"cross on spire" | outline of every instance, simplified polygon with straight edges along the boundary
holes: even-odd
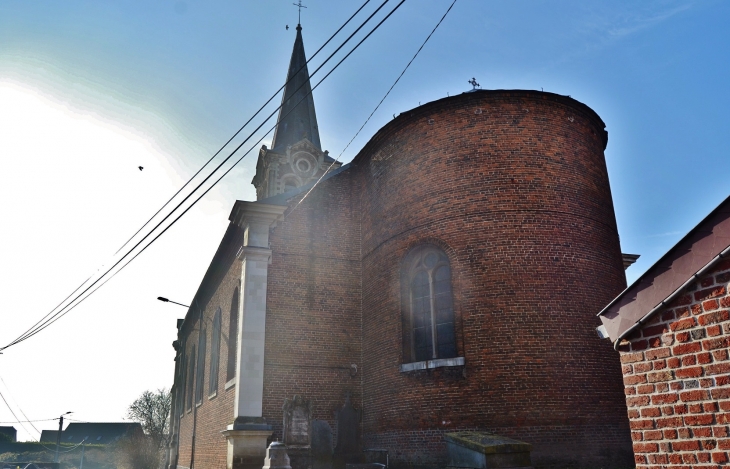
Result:
[[[307,7],[303,5],[301,0],[298,0],[298,3],[293,3],[294,6],[297,6],[299,11],[298,24],[301,24],[301,9],[304,8],[306,9]]]

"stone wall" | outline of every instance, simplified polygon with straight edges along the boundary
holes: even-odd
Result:
[[[730,461],[730,359],[727,352],[730,342],[730,296],[727,291],[730,280],[730,261],[723,261],[712,272],[692,285],[669,306],[656,314],[650,321],[621,344],[620,349],[624,383],[637,469],[656,467],[689,468],[726,466]]]

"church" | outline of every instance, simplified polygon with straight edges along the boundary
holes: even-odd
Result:
[[[528,443],[532,467],[630,467],[634,463],[620,364],[612,345],[596,336],[597,312],[627,286],[604,154],[608,139],[603,121],[591,108],[567,96],[532,90],[475,90],[427,103],[402,113],[379,130],[350,163],[341,165],[323,151],[306,62],[301,26],[298,26],[276,130],[270,147],[260,148],[254,179],[257,201],[234,201],[227,229],[184,318],[178,324],[168,467],[173,468],[261,468],[268,443],[282,440],[288,447],[293,469],[336,467],[379,459],[390,467],[446,467],[447,435],[465,431],[486,432]]]

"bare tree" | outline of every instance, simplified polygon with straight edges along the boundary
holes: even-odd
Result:
[[[169,416],[171,408],[171,394],[169,390],[165,389],[159,389],[155,392],[149,391],[144,391],[129,407],[127,413],[127,418],[140,422],[146,435],[152,440],[158,449],[162,449],[167,445],[169,437]]]

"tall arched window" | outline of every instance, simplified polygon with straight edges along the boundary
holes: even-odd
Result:
[[[236,359],[238,335],[239,296],[239,289],[236,288],[233,295],[230,309],[229,322],[228,344],[227,365],[226,381],[232,380],[236,375]]]
[[[198,351],[196,371],[195,396],[195,403],[200,404],[202,403],[204,379],[204,373],[206,356],[207,338],[207,331],[203,328],[200,332],[198,343]]]
[[[426,245],[414,249],[407,256],[403,267],[402,278],[404,309],[406,313],[404,320],[404,355],[414,362],[443,358],[452,358],[457,356],[455,336],[455,327],[451,280],[451,272],[448,258],[442,250],[434,246]]]
[[[212,397],[218,390],[220,345],[221,333],[221,308],[219,307],[215,313],[213,321],[213,328],[211,338],[211,352],[209,378],[209,388],[208,392]]]
[[[188,368],[187,375],[186,407],[188,411],[192,409],[194,386],[194,376],[195,372],[196,356],[195,345],[192,344],[190,353],[188,354],[187,361]]]

